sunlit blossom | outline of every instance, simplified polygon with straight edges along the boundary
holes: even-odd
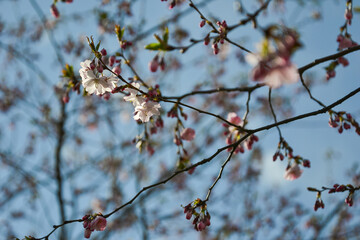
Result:
[[[117,81],[119,80],[113,75],[109,76],[105,76],[99,73],[91,66],[92,62],[93,61],[87,60],[85,61],[80,63],[81,67],[82,67],[79,71],[80,75],[82,79],[82,84],[85,89],[87,93],[92,94],[101,95],[107,92],[111,92],[116,86]]]
[[[134,115],[134,119],[136,120],[140,120],[143,122],[148,122],[153,115],[160,115],[159,109],[161,108],[160,104],[156,102],[148,101],[140,104],[135,107]]]

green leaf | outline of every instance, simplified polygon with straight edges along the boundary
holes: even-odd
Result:
[[[318,192],[318,190],[314,188],[310,187],[308,187],[307,190],[313,192]]]
[[[101,41],[99,41],[99,42],[96,46],[96,51],[98,51],[100,46]]]
[[[160,50],[162,48],[162,44],[160,43],[151,43],[147,45],[146,44],[145,49],[150,50]]]
[[[168,27],[166,27],[163,34],[163,41],[166,45],[167,44],[169,35],[169,32]]]
[[[360,13],[360,6],[355,6],[354,8],[353,6],[353,11],[356,13]]]

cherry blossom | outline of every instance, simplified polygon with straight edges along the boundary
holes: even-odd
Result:
[[[280,56],[275,57],[274,59],[262,60],[252,54],[248,54],[246,60],[251,64],[255,66],[251,73],[251,78],[255,81],[260,81],[273,88],[278,88],[284,84],[289,84],[296,83],[299,79],[299,75],[296,67],[288,58]]]
[[[79,71],[80,75],[82,79],[82,84],[86,91],[90,94],[102,95],[103,94],[107,92],[111,92],[116,86],[117,81],[119,80],[113,75],[110,76],[110,77],[102,75],[95,71],[93,67],[93,62],[89,60],[80,63],[81,67],[82,67]]]
[[[145,98],[136,94],[138,94],[138,90],[131,88],[126,88],[126,89],[129,93],[129,95],[123,97],[124,100],[127,101],[132,102],[134,106],[135,107],[141,105],[144,101],[145,103]],[[133,82],[135,83],[131,83],[132,86],[138,89],[140,88],[140,85],[141,84]]]
[[[96,214],[94,216],[86,215],[83,218],[84,222],[83,223],[83,227],[85,228],[84,237],[89,239],[93,231],[104,231],[106,227],[107,223],[107,220],[103,216]]]
[[[284,175],[284,178],[287,180],[291,181],[296,179],[300,177],[303,171],[304,170],[301,170],[298,164],[294,162],[290,167],[289,165]]]
[[[135,107],[134,115],[134,119],[136,120],[140,120],[143,122],[148,122],[153,115],[160,115],[159,109],[161,108],[160,104],[156,102],[149,101],[145,102],[147,101],[144,102],[140,104]]]
[[[337,38],[337,42],[339,43],[338,49],[340,50],[344,49],[357,45],[357,43],[353,42],[351,39],[340,34]]]
[[[195,130],[191,128],[185,128],[181,133],[181,138],[184,140],[188,141],[192,141],[195,137]]]

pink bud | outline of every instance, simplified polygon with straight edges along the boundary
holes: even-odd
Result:
[[[92,69],[93,71],[96,67],[95,63],[94,62],[93,60],[90,64],[91,71]]]
[[[60,16],[60,14],[55,4],[52,4],[50,8],[50,11],[52,15],[56,18],[59,18]]]
[[[111,70],[118,75],[120,75],[122,71],[120,66],[118,65]]]
[[[341,125],[338,129],[338,131],[341,135],[343,131],[343,127]]]
[[[310,161],[308,160],[304,160],[303,162],[303,166],[309,168],[310,168]]]
[[[88,238],[86,239],[90,238],[92,231],[89,229],[85,229],[84,236],[84,238]]]
[[[212,45],[213,51],[213,52],[216,56],[219,52],[219,49],[217,44],[216,43]]]
[[[159,65],[158,60],[158,55],[157,55],[152,59],[153,60],[149,62],[149,68],[151,72],[156,72],[158,68]]]
[[[188,211],[186,215],[186,219],[189,220],[191,219],[192,215],[192,211]]]
[[[349,25],[351,25],[351,20],[353,16],[352,13],[352,11],[347,8],[346,7],[345,15],[344,16],[347,21],[348,19]]]
[[[198,223],[197,227],[199,231],[201,231],[205,229],[206,227],[206,226],[203,221],[202,221]]]
[[[208,45],[210,41],[210,39],[209,35],[207,35],[204,40],[204,45]]]
[[[109,59],[108,63],[111,68],[114,64],[116,59],[116,57],[115,56],[111,56]]]
[[[108,101],[109,100],[111,96],[110,93],[106,92],[103,96],[104,100]]]
[[[161,58],[160,65],[160,70],[163,71],[165,70],[166,65],[164,59],[165,58]]]
[[[200,25],[200,28],[204,27],[204,26],[206,22],[207,21],[203,20],[201,21],[199,27]]]
[[[66,93],[64,94],[62,99],[64,103],[68,103],[69,101],[69,95],[70,94]]]
[[[332,78],[336,76],[336,74],[335,70],[329,70],[328,72],[327,70],[326,76],[326,80],[330,80],[328,79]]]
[[[347,130],[351,128],[351,127],[348,123],[344,123],[343,125],[345,130]]]
[[[103,48],[100,52],[102,56],[106,56],[107,54],[107,53],[106,49]]]
[[[97,71],[100,73],[104,72],[103,71],[103,67],[101,63],[100,62],[97,66]]]
[[[176,5],[176,1],[174,0],[170,3],[169,8],[169,9],[173,9]]]

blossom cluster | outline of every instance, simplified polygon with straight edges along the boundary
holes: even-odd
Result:
[[[89,239],[93,231],[104,231],[106,227],[107,223],[107,222],[106,218],[103,217],[101,213],[97,214],[89,215],[86,215],[81,219],[84,220],[83,225],[84,229],[85,227],[84,237]]]
[[[282,162],[286,156],[288,159],[288,163],[284,176],[285,179],[290,181],[294,180],[298,178],[302,175],[303,171],[299,168],[300,163],[303,167],[310,168],[310,161],[298,155],[294,156],[293,154],[293,150],[289,145],[284,139],[281,139],[278,145],[278,148],[276,152],[273,156],[273,161],[275,161],[279,158]]]
[[[227,131],[223,132],[226,137],[226,144],[230,145],[233,144],[241,139],[241,137],[245,135],[245,132],[234,126],[224,123],[223,126],[227,128]],[[250,150],[252,149],[254,143],[258,141],[259,140],[257,136],[253,134],[247,138],[241,143],[237,146],[234,152],[237,153],[244,153],[245,149]],[[231,123],[240,127],[243,127],[244,124],[241,118],[234,112],[230,112],[227,117],[227,121]],[[228,149],[229,152],[233,149]]]
[[[160,111],[159,110],[161,107],[159,103],[151,100],[140,95],[138,95],[140,87],[140,84],[134,82],[130,84],[132,87],[125,88],[125,90],[127,90],[129,94],[123,98],[126,101],[132,102],[133,106],[135,107],[134,116],[133,118],[136,120],[140,120],[142,122],[148,122],[153,115],[160,115]]]
[[[210,226],[211,222],[210,221],[211,217],[208,211],[207,212],[207,207],[205,202],[198,198],[184,207],[184,214],[186,215],[186,219],[189,220],[193,217],[194,217],[192,223],[194,225],[194,229],[197,231],[203,231],[206,227]],[[196,211],[196,208],[199,208],[199,212]]]
[[[218,31],[218,36],[214,37],[214,39],[212,45],[213,52],[216,56],[218,54],[220,50],[218,44],[218,43],[223,44],[224,44],[225,40],[228,30],[228,26],[225,19],[222,22],[218,21],[216,23],[218,26],[217,33]],[[204,45],[208,45],[210,42],[210,34],[206,34],[208,35],[204,38]],[[207,22],[208,21],[204,19],[199,23],[200,28],[204,27]]]
[[[324,208],[324,203],[321,198],[321,193],[328,190],[328,193],[331,194],[339,192],[348,192],[348,196],[346,197],[344,202],[350,207],[352,207],[354,203],[353,196],[355,192],[356,191],[360,190],[360,187],[355,187],[351,184],[343,185],[345,184],[340,185],[338,184],[334,184],[333,187],[322,187],[322,189],[320,190],[315,188],[309,187],[308,186],[308,191],[315,192],[317,192],[316,203],[315,201],[314,210],[316,211],[320,208]]]
[[[330,111],[329,113],[330,115],[329,122],[328,122],[330,127],[333,128],[337,128],[339,133],[341,134],[345,128],[345,130],[347,130],[351,129],[351,126],[353,126],[357,134],[360,135],[360,127],[356,120],[354,119],[350,113],[342,112],[334,112]]]
[[[340,33],[337,37],[336,41],[338,42],[338,49],[339,51],[352,47],[359,45],[354,41],[352,40],[351,35],[348,31],[348,26],[351,25],[351,21],[353,17],[352,12],[352,4],[347,3],[347,4],[344,16],[345,20],[346,20],[344,25],[340,28]],[[339,57],[338,59],[332,62],[326,67],[325,66],[326,74],[326,80],[328,80],[335,77],[336,76],[336,72],[335,70],[338,65],[342,65],[345,67],[349,65],[349,61],[345,58],[343,57]]]

